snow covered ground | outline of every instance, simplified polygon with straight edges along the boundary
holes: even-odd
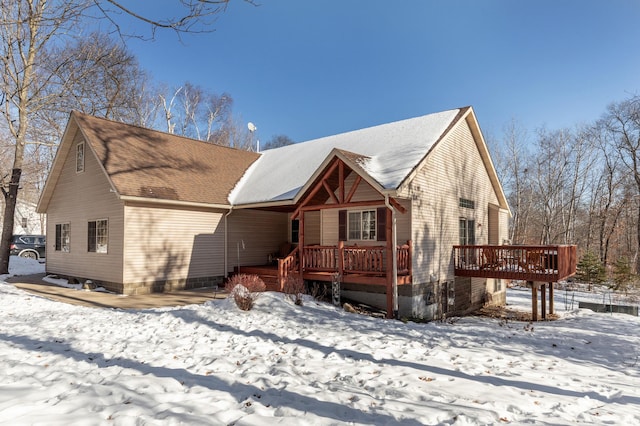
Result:
[[[240,312],[231,300],[213,301],[203,305],[134,311],[79,307],[47,300],[0,282],[0,425],[70,425],[213,424],[257,425],[398,424],[640,424],[640,318],[619,314],[600,314],[575,309],[564,312],[564,302],[555,302],[562,318],[552,322],[526,323],[474,317],[422,324],[377,319],[348,313],[310,299],[300,308],[276,293],[263,293],[252,312]],[[512,307],[530,308],[530,292],[510,289],[508,300]]]

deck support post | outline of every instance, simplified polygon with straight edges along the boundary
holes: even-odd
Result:
[[[538,305],[537,288],[534,282],[532,281],[528,281],[527,284],[531,287],[532,291],[532,320],[537,322],[538,318]]]
[[[554,314],[554,283],[550,282],[549,285],[549,313],[550,315]]]
[[[546,283],[542,283],[541,286],[541,315],[543,320],[546,320]]]
[[[301,279],[304,279],[304,254],[305,256],[304,249],[304,215],[305,217],[304,211],[301,211],[299,217],[298,245],[299,249],[298,248],[299,262],[299,274]]]
[[[387,319],[393,319],[398,312],[395,312],[393,276],[393,268],[394,262],[393,257],[395,253],[393,244],[394,244],[392,232],[392,211],[388,210],[386,217],[386,250],[387,254],[386,263],[386,291],[387,313]]]

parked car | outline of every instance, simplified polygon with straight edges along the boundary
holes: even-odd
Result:
[[[33,259],[38,260],[45,257],[46,237],[43,235],[14,235],[12,238],[12,242],[10,248],[10,254]]]

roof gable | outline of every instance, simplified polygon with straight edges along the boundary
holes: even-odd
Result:
[[[221,146],[83,114],[73,111],[59,150],[63,153],[68,153],[75,132],[68,129],[76,127],[82,134],[91,152],[98,160],[116,193],[121,197],[133,197],[143,199],[158,199],[176,202],[198,203],[220,205],[228,205],[228,195],[250,164],[258,158],[259,154]],[[46,204],[51,196],[45,192],[54,190],[46,185],[41,200]],[[52,175],[60,171],[55,163],[64,161],[66,154],[59,160],[57,156],[52,169]],[[48,178],[55,180],[55,175]]]
[[[232,203],[237,205],[268,202],[282,202],[294,200],[299,192],[318,170],[334,148],[345,150],[363,158],[358,165],[384,189],[395,190],[406,178],[428,152],[432,145],[439,140],[459,114],[460,110],[456,109],[354,131],[265,151],[257,162],[253,164],[231,194],[230,199]]]

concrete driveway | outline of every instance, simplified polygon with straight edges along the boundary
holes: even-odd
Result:
[[[56,301],[78,305],[92,307],[126,309],[142,309],[179,306],[191,304],[201,304],[209,300],[226,298],[227,294],[221,290],[210,288],[177,291],[168,293],[155,293],[144,295],[134,295],[126,296],[117,294],[71,289],[54,285],[43,281],[45,274],[10,277],[6,281],[25,291]]]

